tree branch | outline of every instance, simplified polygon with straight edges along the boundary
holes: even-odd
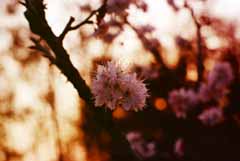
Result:
[[[34,38],[30,38],[35,45],[28,47],[31,49],[37,50],[43,53],[43,56],[49,59],[49,61],[53,64],[55,64],[55,58],[52,56],[50,51],[40,43],[41,39],[38,40]]]
[[[94,22],[90,20],[94,15],[100,14],[100,13],[104,8],[105,10],[106,4],[107,1],[105,0],[103,4],[97,9],[92,11],[83,21],[76,25],[72,26],[72,23],[76,20],[72,17],[71,16],[66,26],[63,31],[60,35],[59,37],[59,41],[62,42],[64,38],[69,31],[75,30],[86,24],[91,24]]]
[[[40,36],[43,40],[45,40],[55,55],[54,63],[74,86],[78,92],[79,96],[85,100],[89,105],[93,105],[92,98],[93,98],[90,89],[79,73],[78,71],[73,65],[70,60],[69,56],[56,35],[53,33],[46,20],[45,15],[44,8],[46,7],[42,7],[40,6],[44,6],[42,0],[26,0],[25,5],[27,10],[24,12],[25,16],[29,23],[31,31],[36,34]]]
[[[142,33],[138,31],[138,29],[129,22],[126,19],[126,23],[131,29],[132,27],[133,32],[134,30],[135,32],[136,33],[138,37],[141,41],[145,49],[146,49],[151,52],[155,59],[157,63],[159,63],[163,71],[164,70],[168,70],[167,66],[165,65],[161,56],[161,54],[157,48],[156,47],[152,47],[150,43],[151,43]]]
[[[62,33],[61,33],[59,37],[59,41],[61,41],[62,42],[67,33],[71,30],[71,26],[74,21],[75,21],[74,17],[70,17],[70,18]]]
[[[203,63],[203,48],[201,32],[201,25],[198,21],[193,9],[194,8],[191,8],[188,4],[186,0],[184,6],[184,7],[188,9],[190,12],[192,18],[196,27],[197,46],[197,63],[198,79],[198,84],[202,81],[203,77],[204,68]]]
[[[131,149],[126,139],[121,135],[121,131],[115,127],[111,116],[111,112],[98,108],[99,109],[94,108],[93,97],[90,89],[83,78],[81,76],[78,71],[73,65],[70,60],[69,56],[67,52],[63,46],[61,41],[69,31],[76,29],[80,27],[84,24],[88,22],[91,17],[99,12],[98,19],[99,21],[105,13],[105,6],[89,15],[84,21],[79,24],[75,26],[71,26],[75,18],[70,18],[70,19],[63,32],[60,36],[60,39],[55,35],[46,21],[44,9],[45,9],[45,5],[43,4],[43,0],[25,0],[25,4],[23,1],[22,3],[26,8],[24,14],[29,24],[31,31],[35,34],[41,37],[41,39],[45,40],[46,42],[53,52],[54,56],[54,63],[61,71],[73,85],[77,91],[79,95],[86,103],[89,108],[85,108],[85,120],[83,124],[83,128],[87,134],[88,139],[85,140],[87,144],[91,144],[103,130],[110,133],[112,137],[113,143],[112,141],[113,147],[117,147],[117,143],[119,143],[124,147],[123,150],[125,152],[124,156],[133,161],[137,161],[139,160]],[[38,41],[32,40],[36,45],[32,48],[38,49],[45,52],[45,54],[50,55],[46,51],[41,48],[43,47],[39,45]],[[111,153],[112,160],[116,161],[119,160],[119,153]],[[104,2],[106,5],[106,0]]]

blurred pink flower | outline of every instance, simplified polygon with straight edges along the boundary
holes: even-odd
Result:
[[[212,107],[209,109],[207,109],[202,112],[198,117],[199,120],[204,124],[208,126],[213,126],[221,122],[223,119],[224,118],[222,109],[221,109],[217,107]]]
[[[98,106],[102,106],[104,105],[108,107],[108,108],[112,110],[116,108],[117,106],[121,106],[126,110],[140,110],[145,106],[145,102],[148,95],[147,93],[147,89],[143,81],[137,79],[136,75],[137,74],[133,73],[132,74],[123,72],[119,66],[116,63],[112,62],[108,62],[105,66],[99,65],[97,69],[96,75],[92,83],[92,92],[95,99],[95,105]]]
[[[141,133],[134,131],[130,132],[126,134],[126,139],[130,142],[134,142],[142,139]]]
[[[129,132],[126,136],[127,139],[130,144],[131,147],[134,152],[135,152],[136,156],[140,158],[141,159],[146,159],[151,157],[155,155],[156,153],[156,147],[154,142],[149,142],[145,141],[141,134],[142,133],[136,132]]]
[[[213,99],[218,100],[228,93],[228,89],[227,88],[230,84],[233,79],[234,79],[233,72],[229,63],[225,62],[218,62],[210,72],[209,72],[207,80],[207,83],[202,83],[199,89],[199,97],[202,102],[207,102]]]
[[[178,118],[186,118],[188,112],[192,110],[198,103],[198,97],[196,93],[192,90],[187,90],[183,88],[182,88],[178,90],[174,90],[170,92],[168,102],[172,109],[175,113]]]
[[[229,63],[227,62],[219,62],[217,63],[216,63],[213,69],[209,72],[207,80],[210,87],[213,87],[217,89],[221,89],[227,87],[231,82],[234,78],[232,69]]]
[[[175,155],[179,157],[183,157],[184,153],[184,140],[182,138],[178,138],[175,142],[174,147],[174,151]]]
[[[215,86],[211,86],[207,83],[202,83],[200,86],[198,93],[199,97],[199,100],[204,103],[205,103],[211,100],[218,100],[222,98],[223,96],[227,94],[228,90],[225,88],[221,89],[223,88],[216,88]]]

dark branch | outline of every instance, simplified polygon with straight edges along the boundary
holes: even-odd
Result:
[[[83,78],[81,76],[78,71],[73,65],[70,60],[69,56],[56,35],[53,33],[46,20],[45,15],[44,8],[45,10],[45,5],[43,5],[43,1],[39,0],[26,0],[25,3],[26,9],[27,9],[24,13],[25,16],[29,23],[31,31],[42,38],[44,40],[45,40],[48,45],[51,49],[55,55],[54,63],[61,71],[73,85],[78,92],[79,96],[85,100],[89,105],[93,105],[92,98],[93,98],[90,89],[87,85]]]
[[[121,144],[124,148],[123,149],[128,153],[124,155],[128,156],[132,161],[137,161],[138,159],[134,154],[129,145],[126,139],[121,135],[121,131],[115,127],[110,112],[103,109],[94,109],[93,97],[89,88],[85,81],[81,76],[78,71],[73,65],[70,60],[69,56],[62,43],[59,39],[53,32],[48,24],[46,20],[44,11],[45,7],[42,0],[25,0],[24,6],[26,7],[26,11],[23,13],[28,21],[31,31],[37,35],[41,37],[41,39],[45,40],[46,42],[53,52],[54,56],[54,63],[61,71],[73,85],[77,91],[79,95],[86,103],[89,108],[85,108],[85,120],[83,124],[83,128],[87,134],[86,136],[91,137],[88,139],[86,139],[87,145],[92,143],[96,137],[103,130],[109,132],[112,137],[114,147],[117,147],[116,142],[114,145],[114,141]],[[100,20],[104,14],[106,0],[104,2],[104,7],[100,7],[99,11],[95,11],[87,17],[84,21],[79,24],[75,26],[70,26],[73,22],[74,18],[71,18],[65,28],[61,37],[62,40],[67,33],[67,32],[78,28],[87,23],[94,14],[101,11]],[[39,46],[38,41],[32,40],[35,44],[34,48],[38,49],[43,50],[41,46]],[[118,160],[119,156],[118,154],[112,153],[112,160]],[[108,113],[107,119],[105,118]]]
[[[55,64],[55,59],[51,54],[51,52],[47,49],[49,48],[47,48],[40,44],[42,43],[40,43],[41,39],[39,40],[38,40],[34,38],[30,38],[35,45],[33,46],[28,47],[31,49],[37,50],[43,53],[43,56],[49,59],[49,61],[53,64]]]
[[[66,34],[71,30],[71,26],[74,21],[75,21],[74,17],[70,17],[70,18],[62,33],[61,33],[59,37],[59,41],[61,41],[62,42]]]
[[[26,3],[25,3],[21,1],[19,1],[19,5],[20,4],[26,7]]]
[[[76,20],[72,17],[71,16],[66,26],[63,31],[60,35],[59,37],[59,41],[62,42],[64,38],[69,31],[75,30],[86,24],[91,24],[94,22],[90,20],[94,15],[98,15],[96,16],[100,15],[100,14],[103,10],[104,9],[105,11],[106,6],[106,2],[108,1],[104,1],[104,2],[98,9],[94,10],[90,13],[88,17],[86,17],[83,21],[76,25],[72,26],[72,23]]]
[[[93,22],[89,20],[97,13],[98,13],[98,12],[101,7],[99,9],[92,11],[88,17],[83,20],[83,21],[76,25],[71,27],[71,30],[74,30],[79,28],[85,24],[93,23]]]

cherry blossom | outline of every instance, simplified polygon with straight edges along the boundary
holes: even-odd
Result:
[[[174,90],[170,92],[168,101],[172,109],[175,113],[178,118],[186,118],[188,112],[192,110],[194,106],[196,106],[198,102],[198,97],[196,93],[192,90],[187,90],[183,88],[182,88],[178,90]]]
[[[208,126],[213,126],[219,123],[223,120],[223,113],[222,109],[221,109],[217,107],[214,107],[207,109],[202,112],[198,117],[199,120],[204,124]]]
[[[146,159],[151,157],[155,155],[156,153],[156,146],[154,142],[148,142],[145,140],[141,134],[142,133],[137,132],[133,131],[135,132],[129,132],[126,136],[127,139],[130,144],[130,145],[132,149],[135,153],[140,159]]]
[[[183,157],[184,153],[184,140],[182,138],[178,138],[175,142],[174,147],[174,151],[175,155],[179,157]]]
[[[221,89],[224,88],[230,84],[233,79],[234,78],[232,69],[229,63],[225,62],[220,62],[216,63],[213,69],[209,72],[207,80],[210,87],[213,87],[217,89]]]
[[[227,88],[231,83],[234,78],[232,69],[229,63],[225,62],[217,62],[214,67],[209,73],[207,78],[207,82],[200,85],[199,92],[199,96],[200,100],[204,103],[209,101],[212,100],[218,100],[228,93],[228,88]]]
[[[116,108],[117,106],[121,106],[126,110],[135,110],[135,111],[143,109],[145,105],[146,99],[148,96],[146,87],[142,80],[139,80],[136,75],[136,73],[127,73],[121,70],[120,66],[115,63],[116,62],[111,61],[106,64],[106,66],[100,65],[98,66],[95,78],[93,79],[92,86],[92,92],[94,96],[95,100],[95,105],[98,106],[105,106],[112,110]]]

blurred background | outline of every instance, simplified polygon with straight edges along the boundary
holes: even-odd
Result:
[[[215,60],[227,53],[233,56],[234,60],[238,62],[240,51],[240,32],[239,28],[240,22],[240,1],[234,0],[188,0],[189,8],[184,6],[184,0],[146,0],[143,6],[137,6],[134,2],[116,19],[122,16],[128,21],[113,21],[113,16],[106,17],[109,22],[107,32],[104,25],[99,27],[95,24],[83,26],[81,29],[70,32],[64,40],[64,46],[70,55],[71,61],[90,86],[93,71],[97,63],[112,59],[116,60],[128,68],[137,72],[148,83],[151,96],[145,111],[137,113],[124,111],[118,107],[112,114],[118,125],[126,131],[138,131],[144,134],[145,138],[157,143],[159,156],[167,158],[173,152],[175,140],[182,137],[190,138],[188,146],[188,160],[205,161],[211,160],[234,161],[239,161],[238,151],[240,144],[239,132],[240,120],[238,112],[234,116],[235,122],[216,129],[201,133],[190,123],[175,118],[168,110],[167,95],[170,90],[183,86],[192,87],[198,79],[198,75],[195,54],[197,47],[196,27],[195,18],[201,23],[201,33],[205,55],[203,65],[207,71],[212,69]],[[0,143],[0,161],[50,161],[59,160],[60,150],[64,155],[64,160],[70,161],[101,160],[109,160],[109,154],[103,150],[93,149],[91,158],[87,155],[88,151],[84,144],[84,131],[81,130],[83,101],[79,97],[72,85],[60,71],[38,52],[27,48],[33,44],[30,40],[32,35],[27,22],[23,14],[25,9],[17,0],[0,0]],[[49,24],[56,35],[60,34],[71,16],[75,17],[77,22],[83,20],[91,10],[98,8],[102,2],[98,0],[44,0],[47,5],[46,16]],[[164,67],[176,73],[172,75],[164,75],[164,72],[159,72],[160,65],[156,60],[156,53],[160,55]],[[111,139],[108,135],[103,133],[102,144],[107,144]],[[192,150],[195,146],[199,147],[198,152]],[[202,150],[209,146],[210,151]],[[222,147],[215,142],[223,143]],[[188,125],[182,129],[184,123]],[[192,130],[182,132],[188,128]],[[178,158],[171,159],[175,160],[182,160]],[[190,12],[194,10],[194,16]],[[237,91],[234,95],[239,95]],[[196,136],[198,134],[205,137]]]

